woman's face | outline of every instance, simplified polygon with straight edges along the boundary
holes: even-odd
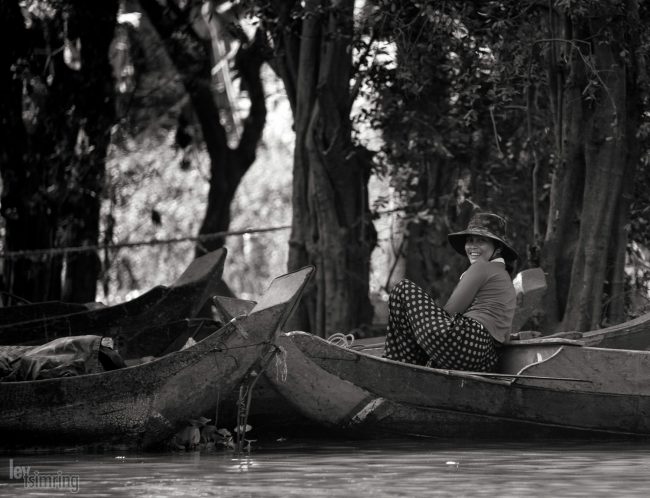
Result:
[[[494,241],[488,238],[474,235],[466,236],[465,247],[466,253],[471,264],[472,264],[479,260],[489,261],[495,253],[496,245]]]

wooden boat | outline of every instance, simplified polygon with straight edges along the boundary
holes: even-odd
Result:
[[[57,301],[43,301],[45,302],[31,303],[0,307],[0,326],[26,321],[47,319],[56,316],[86,311],[102,305],[98,303],[90,303],[86,304]]]
[[[401,363],[333,344],[307,333],[294,332],[281,335],[277,342],[286,352],[287,372],[286,381],[271,375],[267,376],[279,393],[302,413],[323,426],[360,435],[411,435],[445,437],[528,438],[542,436],[650,436],[650,352],[583,347],[567,339],[542,340],[535,344],[510,346],[504,351],[497,375],[435,369]]]
[[[605,328],[583,332],[564,332],[545,337],[560,337],[572,338],[581,341],[584,345],[615,349],[627,349],[644,350],[650,348],[650,312],[641,316],[623,323],[610,326]]]
[[[207,413],[214,413],[217,400],[236,387],[251,369],[258,368],[263,359],[275,351],[274,341],[276,334],[288,319],[313,269],[305,268],[296,272],[276,278],[249,315],[241,319],[232,321],[191,347],[171,353],[145,364],[100,373],[44,380],[0,383],[0,444],[4,449],[31,448],[35,446],[118,445],[135,448],[153,448],[168,438],[188,419]]]
[[[169,287],[157,286],[135,299],[121,304],[56,316],[38,320],[30,320],[0,325],[0,343],[5,345],[20,344],[41,344],[57,337],[64,336],[88,334],[111,336],[119,340],[121,345],[121,352],[130,356],[128,349],[133,340],[134,332],[187,318],[194,318],[214,294],[222,274],[226,253],[226,249],[219,249],[194,260],[180,277]]]
[[[582,333],[565,333],[558,336],[577,337],[581,340],[567,340],[563,342],[564,337],[553,337],[538,339],[515,341],[507,349],[508,353],[507,358],[524,355],[528,363],[533,363],[544,344],[548,344],[552,351],[556,350],[558,344],[578,346],[591,345],[614,349],[622,349],[632,346],[648,346],[650,339],[650,334],[644,334],[648,329],[646,325],[650,320],[650,315],[629,322],[599,330]],[[262,426],[267,430],[279,429],[284,431],[297,429],[301,432],[310,431],[318,417],[312,417],[308,410],[298,409],[283,402],[283,384],[268,380],[273,376],[278,379],[277,372],[267,371],[257,383],[255,387],[250,415],[251,425],[258,427]],[[529,316],[543,294],[545,283],[541,269],[527,270],[515,278],[518,300],[518,309],[519,323],[524,323],[524,317]],[[225,322],[230,317],[242,314],[254,304],[253,302],[215,296],[214,300],[217,313]],[[327,392],[327,374],[319,370],[311,380],[291,381],[292,388],[297,389],[301,382],[305,382],[309,391]],[[355,341],[353,348],[362,348],[365,352],[379,356],[383,353],[384,337],[374,337]],[[340,386],[340,378],[333,382],[337,389],[354,389],[347,384]],[[224,416],[232,418],[232,406],[229,413],[228,406],[233,405],[232,399],[224,410]],[[333,414],[342,407],[328,406],[322,410]],[[292,368],[295,358],[289,360],[289,372]],[[517,371],[512,368],[506,371],[510,373]],[[568,357],[565,352],[562,357]]]

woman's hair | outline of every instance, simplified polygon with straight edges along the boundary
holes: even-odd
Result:
[[[494,256],[503,258],[505,262],[505,267],[507,271],[510,275],[512,277],[515,270],[515,265],[516,261],[511,259],[507,259],[504,254],[503,250],[504,246],[501,242],[492,239],[495,244],[495,248],[501,249],[500,253]]]

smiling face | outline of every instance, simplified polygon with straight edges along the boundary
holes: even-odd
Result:
[[[471,264],[472,264],[479,260],[488,261],[494,256],[498,255],[500,251],[498,250],[494,241],[488,238],[474,235],[470,235],[466,237],[465,244],[465,251]]]

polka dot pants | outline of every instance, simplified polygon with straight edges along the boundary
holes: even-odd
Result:
[[[441,307],[417,285],[408,280],[402,280],[391,291],[389,299],[389,318],[384,357],[394,360],[437,368],[471,371],[490,371],[494,369],[497,359],[494,339],[481,323],[459,313],[452,316]]]

